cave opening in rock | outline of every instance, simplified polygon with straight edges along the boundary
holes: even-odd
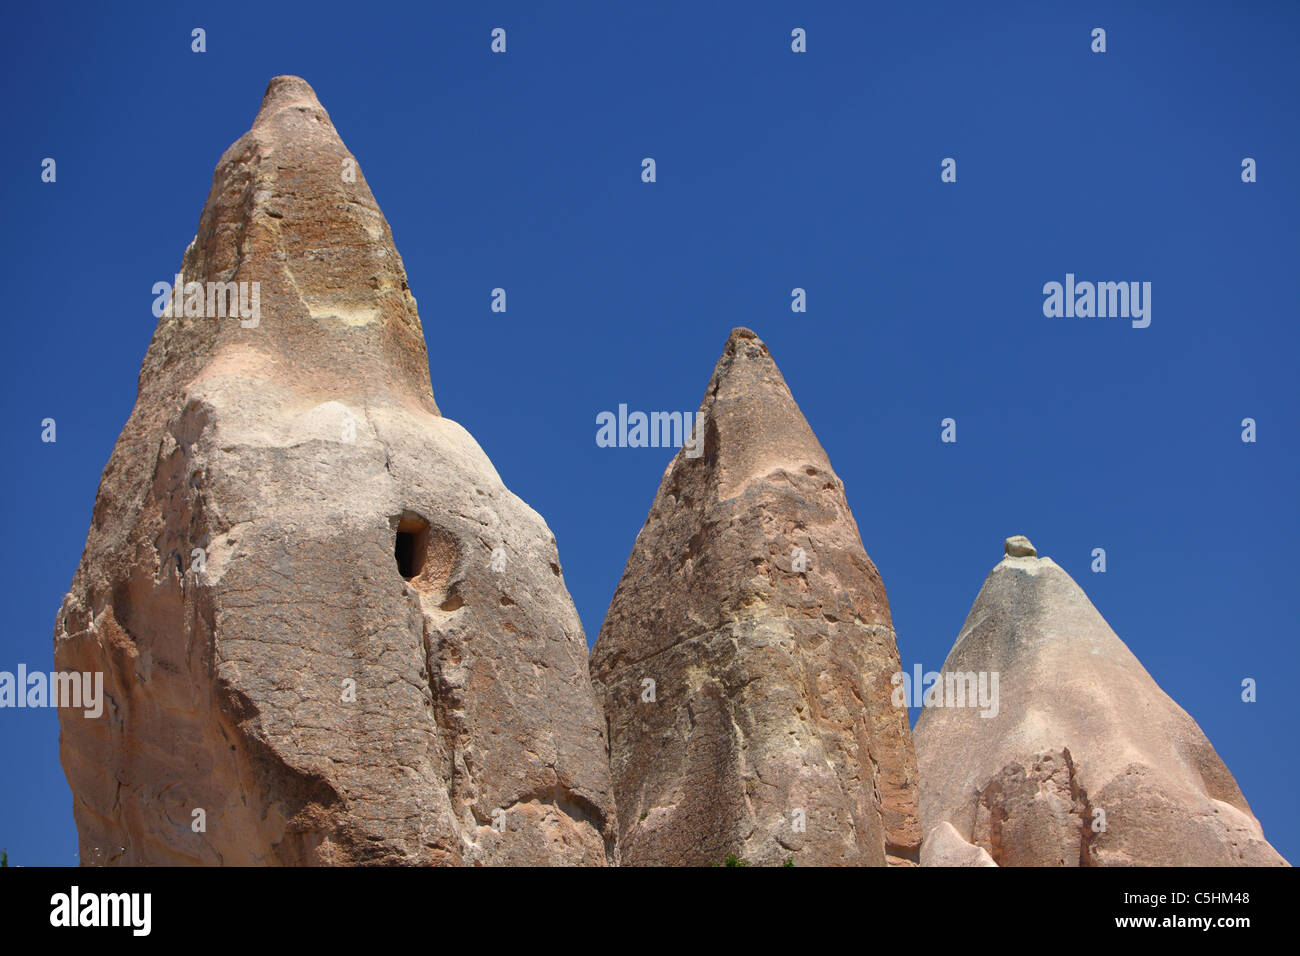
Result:
[[[423,569],[428,549],[429,525],[427,521],[412,512],[403,512],[397,526],[394,553],[399,572],[404,579],[411,580],[417,577]]]

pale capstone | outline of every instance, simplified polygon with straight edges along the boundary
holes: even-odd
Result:
[[[1014,557],[1035,557],[1037,554],[1036,550],[1031,543],[1028,538],[1022,535],[1016,535],[1005,540],[1004,549],[1006,555]]]

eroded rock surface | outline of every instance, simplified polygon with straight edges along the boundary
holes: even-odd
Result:
[[[842,486],[763,342],[747,328],[733,330],[700,407],[703,424],[698,457],[684,447],[668,467],[608,611],[592,657],[593,680],[604,701],[621,832],[620,849],[624,863],[709,865],[733,854],[758,866],[782,863],[872,865],[916,861],[919,846],[915,764],[905,709],[891,706],[891,678],[900,668],[888,602],[880,576],[863,547]]]
[[[983,850],[998,865],[1034,866],[1127,865],[1286,865],[1282,857],[1269,845],[1233,777],[1194,720],[1161,690],[1076,584],[1051,558],[1040,558],[1026,538],[1007,540],[1005,557],[989,574],[944,665],[944,674],[999,674],[997,708],[926,706],[916,725],[915,742],[921,786],[921,818],[928,843],[921,860],[928,865],[961,865],[966,855],[955,840]]]
[[[926,837],[921,849],[919,865],[926,866],[979,867],[996,867],[997,865],[982,847],[972,844],[962,837],[950,823],[944,821],[934,828]]]
[[[312,89],[295,76],[272,79],[253,127],[224,153],[183,267],[184,282],[259,282],[260,317],[163,316],[142,365],[137,403],[103,474],[84,554],[55,626],[57,668],[104,672],[108,704],[101,720],[61,710],[61,758],[72,788],[83,864],[614,863],[615,823],[601,716],[591,689],[584,633],[563,580],[554,540],[543,519],[507,489],[474,439],[434,405],[422,326],[388,224]]]
[[[1022,535],[1016,535],[1006,539],[1004,543],[1004,553],[1009,556],[1016,557],[1036,557],[1037,553],[1029,539]]]

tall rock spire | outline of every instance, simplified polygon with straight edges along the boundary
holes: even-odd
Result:
[[[929,692],[914,734],[921,782],[921,817],[926,835],[921,857],[925,865],[1167,865],[1206,866],[1286,864],[1266,840],[1235,780],[1195,721],[1163,692],[1071,578],[1049,558],[1040,557],[1025,537],[1006,539],[1006,556],[989,574],[943,667],[945,689]],[[994,707],[962,706],[945,688],[976,684],[982,677],[989,683],[996,674],[997,701]]]
[[[159,322],[140,374],[138,399],[102,477],[84,554],[55,626],[57,668],[104,673],[106,705],[101,718],[61,709],[61,757],[72,788],[83,864],[503,863],[615,863],[615,822],[601,717],[591,688],[583,630],[563,580],[553,536],[540,516],[507,490],[475,440],[435,406],[420,320],[389,228],[358,168],[308,84],[295,76],[272,79],[252,129],[225,152],[181,272],[182,290]],[[246,283],[237,317],[211,286]]]
[[[620,817],[622,859],[629,864],[709,864],[732,854],[756,864],[882,864],[915,859],[919,844],[915,764],[905,709],[891,707],[891,677],[900,666],[887,598],[876,568],[865,552],[841,484],[763,342],[748,329],[735,329],[727,342],[702,401],[696,438],[671,461],[637,540],[593,650],[592,672],[609,727],[611,767]]]

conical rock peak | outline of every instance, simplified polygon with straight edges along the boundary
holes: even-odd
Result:
[[[180,311],[162,315],[141,371],[137,402],[104,471],[82,560],[55,624],[55,660],[60,669],[103,673],[108,707],[100,719],[61,709],[61,758],[72,789],[83,864],[597,864],[616,863],[615,821],[601,716],[590,684],[585,637],[564,581],[554,538],[542,518],[508,490],[475,440],[434,405],[421,325],[391,233],[357,165],[306,82],[278,76],[268,88],[255,123],[221,158],[180,280],[201,307],[211,283],[257,284],[257,316]],[[206,829],[190,828],[194,810],[203,809]]]
[[[1279,864],[1286,862],[1269,845],[1233,777],[1195,721],[1159,687],[1070,576],[1051,559],[1012,551],[991,570],[942,669],[942,685],[935,684],[915,728],[915,742],[921,785],[921,820],[926,833],[922,863],[942,865],[979,856],[955,849],[961,840],[986,852],[998,865],[1170,865],[1203,866]]]
[[[867,556],[838,479],[764,343],[746,328],[729,336],[700,406],[698,444],[683,448],[669,465],[610,606],[592,657],[592,673],[610,728],[610,756],[621,821],[620,851],[630,864],[710,864],[732,855],[756,863],[880,865],[914,860],[919,843],[915,770],[905,709],[891,707],[891,677],[900,669],[888,603],[877,569]]]

